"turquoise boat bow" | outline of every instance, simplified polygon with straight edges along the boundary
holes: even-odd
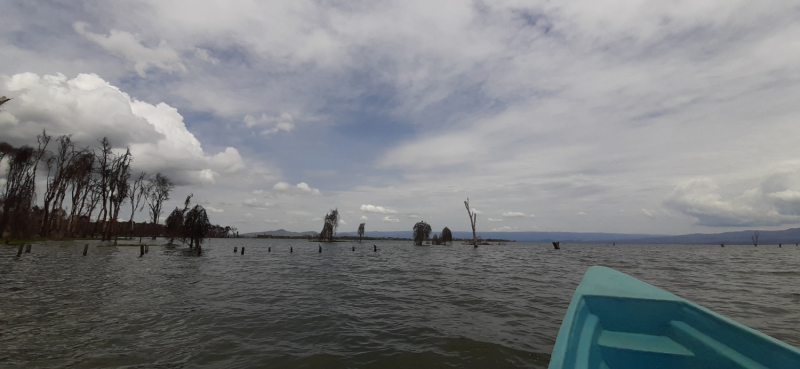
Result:
[[[800,350],[691,302],[612,269],[601,267],[593,267],[588,270],[573,297],[559,331],[552,354],[549,369],[688,368],[721,369],[725,368],[756,369],[800,369]]]

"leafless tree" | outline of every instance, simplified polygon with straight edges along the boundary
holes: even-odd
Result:
[[[71,193],[70,192],[72,204],[69,219],[66,230],[67,234],[73,234],[76,222],[76,218],[81,216],[87,199],[92,189],[92,175],[95,158],[94,154],[86,149],[76,154],[73,160],[72,169],[72,174],[69,178]]]
[[[102,214],[102,225],[101,232],[105,238],[106,225],[109,211],[108,206],[108,202],[110,195],[109,191],[112,173],[113,153],[111,144],[107,137],[104,137],[100,142],[101,145],[99,153],[95,153],[97,160],[97,172],[99,176],[99,180],[98,182],[100,194],[102,200],[100,214]],[[97,229],[100,225],[100,215],[98,215],[94,233],[96,233]]]
[[[57,150],[53,153],[47,155],[44,162],[47,172],[47,180],[43,200],[44,204],[42,222],[40,230],[40,235],[47,236],[52,232],[53,226],[52,218],[61,217],[60,212],[66,192],[70,183],[70,178],[74,169],[73,167],[75,154],[74,145],[69,135],[62,135],[57,138],[58,144]],[[52,178],[50,178],[51,171],[53,174]]]
[[[131,207],[130,228],[130,233],[132,236],[134,229],[134,217],[137,210],[141,212],[144,208],[143,198],[146,201],[148,193],[145,183],[146,176],[146,172],[141,172],[136,178],[131,186],[128,187],[128,196],[130,200]]]
[[[175,185],[165,176],[160,173],[157,173],[155,178],[151,178],[148,184],[148,205],[150,209],[150,214],[153,226],[159,224],[159,219],[164,201],[169,200],[169,194]],[[153,234],[153,239],[155,239],[157,235]]]
[[[122,205],[128,197],[128,190],[130,174],[130,165],[132,158],[129,148],[124,155],[117,156],[112,163],[109,184],[109,204],[111,212],[110,223],[105,232],[104,239],[111,240],[112,234],[116,235],[116,225],[120,210]]]
[[[470,218],[471,226],[473,234],[473,243],[474,247],[478,248],[478,243],[476,233],[476,223],[477,215],[470,207],[469,203],[469,199],[467,199],[464,203],[468,212],[469,218]]]
[[[358,228],[359,242],[361,242],[363,236],[365,231],[365,223],[360,223],[359,227]]]
[[[758,231],[754,231],[752,237],[751,235],[751,239],[755,247],[757,247],[760,234],[760,232]]]
[[[3,213],[0,219],[0,233],[4,232],[7,226],[10,226],[9,237],[13,239],[22,236],[27,236],[32,232],[30,218],[36,196],[36,173],[40,162],[51,139],[44,130],[41,135],[37,136],[38,142],[38,148],[36,149],[26,146],[13,150],[10,155],[5,187],[0,197],[3,203]]]

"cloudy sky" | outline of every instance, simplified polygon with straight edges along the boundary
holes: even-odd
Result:
[[[134,171],[164,172],[177,183],[168,210],[190,193],[208,209],[212,222],[236,227],[242,232],[270,230],[320,231],[325,212],[338,206],[344,220],[339,231],[353,231],[364,221],[367,231],[409,230],[417,220],[426,220],[436,229],[469,230],[464,199],[478,211],[478,230],[608,232],[675,234],[752,229],[780,229],[800,226],[800,21],[800,5],[793,1],[339,1],[5,1],[0,12],[0,94],[12,97],[0,113],[0,140],[17,145],[32,144],[43,127],[52,135],[70,134],[83,145],[94,146],[105,135],[119,148],[131,147]]]

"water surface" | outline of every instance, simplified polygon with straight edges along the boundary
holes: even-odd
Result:
[[[319,254],[318,244],[299,240],[242,239],[213,239],[199,258],[185,249],[151,245],[149,254],[139,258],[139,247],[90,247],[89,256],[82,257],[83,241],[35,245],[32,252],[16,259],[16,248],[0,246],[0,367],[243,368],[247,367],[414,368],[546,368],[561,320],[576,287],[589,265],[609,266],[679,295],[790,344],[800,347],[800,248],[793,246],[684,246],[563,244],[559,251],[546,244],[511,243],[500,246],[414,246],[408,241],[327,244]],[[232,249],[245,246],[244,256]]]

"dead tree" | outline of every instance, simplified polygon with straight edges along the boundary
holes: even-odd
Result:
[[[757,247],[760,234],[760,232],[758,231],[754,231],[752,237],[751,235],[751,239],[755,247]]]
[[[319,240],[325,242],[333,242],[333,238],[336,232],[340,218],[338,212],[338,208],[337,208],[330,211],[325,217],[325,222],[322,231],[319,236]]]
[[[358,228],[359,241],[360,243],[364,234],[365,228],[365,223],[360,223],[359,227]]]
[[[145,185],[146,172],[141,172],[136,178],[131,186],[129,186],[127,196],[129,197],[131,206],[131,216],[129,221],[130,225],[130,236],[132,237],[134,230],[134,217],[137,210],[141,212],[144,208],[143,198],[146,203],[147,189]]]
[[[423,241],[428,239],[430,234],[432,230],[431,226],[427,223],[423,221],[420,221],[415,224],[413,228],[413,233],[414,245],[419,246],[423,244]]]
[[[473,234],[473,243],[474,247],[478,248],[478,243],[476,233],[476,224],[477,214],[473,211],[471,209],[469,203],[469,199],[468,199],[464,202],[466,209],[467,209],[471,224],[471,226]]]
[[[161,173],[157,173],[156,177],[148,182],[149,201],[148,205],[150,209],[150,214],[154,230],[158,228],[155,226],[159,223],[159,219],[163,204],[164,201],[169,200],[169,194],[175,185],[165,176],[161,175]],[[155,239],[157,235],[153,234],[153,239]]]
[[[560,249],[560,242],[552,242],[553,245],[556,250]]]
[[[37,136],[38,144],[37,150],[27,146],[13,150],[8,165],[5,188],[0,196],[3,204],[3,212],[0,218],[0,235],[4,232],[7,226],[10,226],[9,238],[28,237],[32,232],[30,220],[36,197],[36,173],[40,162],[45,153],[51,138],[44,130],[41,135]]]
[[[450,229],[446,227],[442,230],[440,240],[444,245],[448,242],[452,243],[453,239],[452,233]]]

